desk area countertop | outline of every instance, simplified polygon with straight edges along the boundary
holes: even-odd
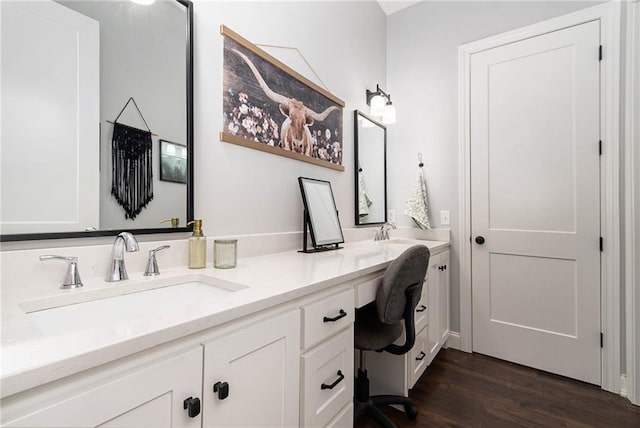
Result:
[[[90,319],[80,319],[65,323],[64,317],[55,318],[55,309],[26,314],[21,305],[26,301],[49,297],[24,293],[17,290],[4,294],[2,301],[2,359],[0,379],[3,398],[142,351],[291,301],[360,278],[365,275],[385,269],[397,256],[412,245],[421,244],[428,246],[433,255],[448,248],[448,242],[403,239],[380,242],[362,241],[344,244],[344,249],[311,254],[290,251],[239,259],[236,269],[220,270],[209,267],[197,270],[179,268],[163,270],[161,277],[168,278],[195,273],[246,287],[214,298],[204,298],[195,305],[182,305],[169,301],[159,305],[137,306],[135,310],[92,314]],[[69,293],[93,293],[114,286],[104,282],[101,278],[89,278],[82,289]],[[140,273],[130,275],[130,280],[116,285],[120,287],[134,286],[148,280]],[[68,292],[51,286],[49,296]]]

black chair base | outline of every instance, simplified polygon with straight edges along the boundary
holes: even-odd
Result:
[[[412,420],[417,417],[417,409],[411,400],[407,397],[401,396],[387,395],[369,396],[369,382],[366,370],[358,369],[358,375],[356,379],[356,394],[354,416],[355,420],[365,415],[369,416],[377,422],[381,426],[385,428],[393,428],[397,427],[393,423],[387,416],[383,414],[379,407],[387,405],[402,405],[408,418]]]

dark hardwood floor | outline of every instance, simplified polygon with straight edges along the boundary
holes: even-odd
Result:
[[[625,398],[603,391],[599,387],[478,354],[471,354],[449,349],[442,349],[409,395],[418,408],[418,418],[413,421],[408,420],[402,412],[389,408],[383,410],[398,427],[611,427],[619,428],[628,427],[640,428],[640,407],[634,406]],[[376,427],[375,423],[368,418],[357,422],[355,427],[362,428]]]

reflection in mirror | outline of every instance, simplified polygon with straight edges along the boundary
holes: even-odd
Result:
[[[313,245],[317,250],[328,249],[338,249],[337,244],[345,242],[343,236],[334,199],[330,182],[326,181],[302,177],[298,177],[306,216],[305,223],[305,230],[307,221],[309,226]],[[306,248],[306,229],[303,237],[305,241],[303,252],[308,252]],[[334,245],[334,247],[325,247],[330,245]]]
[[[140,234],[187,230],[186,223],[193,218],[192,67],[192,2],[185,0],[158,0],[146,6],[129,1],[95,0],[44,0],[26,1],[2,0],[1,5],[1,78],[2,112],[0,203],[0,230],[2,241],[112,235],[123,229]],[[160,139],[171,143],[170,149],[185,149],[180,156],[167,152],[161,158]],[[171,165],[171,177],[161,174],[161,166]],[[117,126],[126,131],[126,137],[114,136]],[[178,228],[175,221],[159,224],[163,219],[179,219]]]
[[[385,223],[387,219],[386,194],[386,127],[363,113],[356,110],[354,115],[355,133],[355,225],[372,225]]]

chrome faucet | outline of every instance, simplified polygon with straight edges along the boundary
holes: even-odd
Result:
[[[382,225],[380,229],[376,233],[374,237],[374,241],[389,240],[389,230],[391,229],[395,229],[397,228],[395,224],[387,222]]]
[[[128,275],[126,269],[124,261],[124,249],[128,252],[134,252],[139,250],[138,244],[134,236],[128,232],[121,232],[115,239],[112,250],[107,273],[105,277],[105,282],[115,282],[128,279]]]

